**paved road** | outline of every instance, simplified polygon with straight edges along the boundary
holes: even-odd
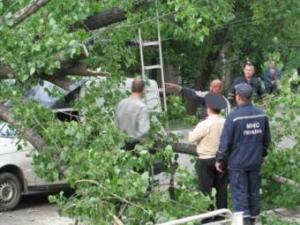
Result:
[[[74,224],[74,221],[68,218],[64,217],[60,217],[57,212],[57,208],[53,205],[48,202],[48,194],[32,194],[23,197],[20,204],[17,209],[13,211],[0,213],[0,225],[69,225]]]

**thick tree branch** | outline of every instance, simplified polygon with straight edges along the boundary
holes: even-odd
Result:
[[[123,9],[116,7],[110,9],[90,16],[80,23],[76,23],[70,30],[74,30],[79,27],[82,27],[87,30],[94,30],[114,24],[122,21],[126,19],[126,16],[127,12]],[[137,10],[142,7],[146,7],[152,2],[154,1],[150,0],[139,0],[141,1],[137,1],[136,5],[133,7],[133,11]]]
[[[74,61],[70,60],[62,63],[62,68],[55,71],[53,75],[37,74],[36,73],[35,77],[43,80],[46,80],[68,91],[72,90],[72,87],[73,83],[67,76],[71,75],[76,76],[108,76],[109,74],[110,73],[99,71],[95,71],[88,68],[86,64],[82,61]],[[4,65],[0,65],[0,80],[3,79],[9,79],[14,77],[12,72],[10,68],[9,67]]]
[[[48,75],[43,75],[45,76],[41,76],[40,78],[54,84],[59,87],[67,91],[69,91],[73,90],[73,88],[74,82],[67,77],[60,77]]]
[[[68,67],[63,67],[59,70],[54,73],[55,76],[59,77],[68,75],[83,76],[107,76],[110,74],[108,73],[99,71],[95,71],[88,68],[87,69],[87,65],[82,61],[78,61],[80,62],[74,62],[74,64]]]
[[[125,10],[118,8],[117,9],[116,7],[109,10],[87,17],[82,23],[85,29],[88,30],[93,30],[110,25],[115,23],[120,22],[126,19],[126,14]],[[76,28],[79,25],[75,25]]]
[[[45,142],[43,138],[34,130],[30,128],[26,128],[18,121],[13,118],[13,116],[9,110],[1,103],[0,104],[0,120],[2,120],[10,124],[11,125],[21,133],[25,138],[27,140],[38,150],[41,151],[45,145]]]
[[[113,217],[114,225],[124,225],[122,221],[115,215],[111,216]]]
[[[66,75],[83,76],[108,76],[109,74],[110,73],[99,71],[93,70],[86,67],[86,65],[77,65],[79,66],[75,66],[66,70]]]
[[[35,13],[44,6],[52,0],[35,0],[24,8],[17,12],[14,17],[14,21],[13,26],[16,26]]]
[[[300,183],[298,183],[295,181],[278,175],[274,175],[270,178],[277,183],[290,186],[298,189],[300,188]]]
[[[174,152],[179,153],[185,154],[193,156],[197,156],[198,155],[196,150],[196,146],[192,144],[184,143],[174,143],[172,146]]]

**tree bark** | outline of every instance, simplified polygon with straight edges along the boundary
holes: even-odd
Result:
[[[110,73],[103,72],[99,72],[89,69],[86,64],[82,61],[73,61],[75,62],[70,61],[68,65],[63,65],[61,69],[57,70],[53,75],[56,77],[61,77],[69,75],[82,76],[108,76],[109,74]]]
[[[34,130],[33,129],[24,127],[21,123],[13,118],[13,116],[9,110],[1,103],[0,104],[0,119],[10,124],[11,125],[21,133],[25,138],[27,140],[38,150],[41,151],[45,145],[45,142],[43,138]]]
[[[278,175],[274,175],[270,178],[277,183],[290,186],[298,189],[300,188],[300,183],[298,183],[295,181]]]
[[[110,25],[115,23],[120,22],[126,19],[126,14],[125,10],[118,8],[115,7],[107,11],[101,12],[97,14],[87,17],[82,23],[85,29],[88,30],[94,30]],[[77,26],[78,28],[78,23],[77,25],[71,29],[74,30]]]
[[[188,154],[189,155],[196,156],[198,155],[196,150],[196,146],[192,144],[180,143],[176,143],[172,145],[173,151],[176,153]]]
[[[17,12],[14,17],[14,21],[13,26],[16,26],[32,15],[34,14],[40,9],[51,1],[52,0],[35,0],[24,8]]]
[[[67,76],[69,75],[78,76],[109,76],[110,74],[105,72],[99,71],[95,71],[88,68],[86,64],[82,61],[76,62],[77,61],[73,62],[69,61],[71,62],[66,62],[62,67],[62,68],[55,71],[53,75],[38,74],[34,77],[44,80],[48,81],[67,91],[71,91],[74,84]],[[14,78],[13,72],[12,71],[8,66],[0,65],[0,80]]]
[[[208,42],[202,44],[205,44],[212,47],[216,43],[219,45],[217,50],[213,51],[210,51],[205,60],[205,65],[204,69],[200,73],[199,77],[196,78],[194,88],[197,90],[207,90],[209,82],[210,82],[212,73],[213,73],[215,69],[222,50],[223,46],[226,42],[226,36],[227,30],[222,31],[224,32],[219,32]],[[188,114],[195,114],[198,106],[194,101],[188,101],[188,105],[187,108]]]
[[[74,30],[79,27],[82,27],[87,30],[94,30],[114,24],[122,21],[126,19],[126,16],[127,12],[123,9],[116,7],[115,7],[106,11],[100,12],[94,15],[92,15],[86,18],[82,23],[78,23],[74,24],[71,28],[71,31]],[[140,0],[142,1],[137,1],[137,4],[133,7],[133,11],[138,9],[144,6],[146,6],[152,2],[152,0]]]
[[[70,91],[74,88],[72,88],[74,84],[74,82],[67,77],[60,77],[45,75],[46,76],[41,76],[41,79],[44,80],[45,80],[56,85],[57,86],[67,91]]]

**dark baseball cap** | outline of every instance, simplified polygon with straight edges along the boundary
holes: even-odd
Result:
[[[227,107],[227,103],[223,96],[218,94],[211,93],[207,93],[209,94],[206,94],[204,98],[207,106],[211,108],[219,110],[219,109],[223,109]]]
[[[234,87],[236,94],[237,94],[246,98],[251,98],[253,91],[253,89],[249,84],[245,83],[241,83],[234,86]]]

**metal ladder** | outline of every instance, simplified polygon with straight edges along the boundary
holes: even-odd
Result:
[[[167,109],[166,95],[165,84],[164,70],[163,61],[162,48],[161,41],[160,26],[159,15],[158,10],[156,5],[156,16],[158,40],[156,41],[143,41],[142,39],[142,35],[141,28],[138,29],[139,43],[141,61],[142,73],[142,77],[145,81],[146,77],[146,71],[148,71],[156,69],[160,70],[162,86],[159,90],[163,92],[163,100],[164,110],[166,113]],[[152,47],[154,46],[158,46],[160,63],[156,65],[153,65],[145,66],[144,59],[144,55],[143,48],[146,47]]]

